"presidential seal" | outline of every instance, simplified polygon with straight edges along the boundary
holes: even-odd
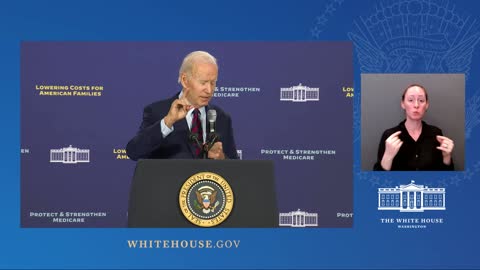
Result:
[[[227,219],[233,209],[234,199],[233,191],[227,181],[219,175],[211,172],[201,172],[190,177],[185,181],[180,190],[179,197],[179,204],[182,214],[192,223],[201,227],[210,227],[218,225]]]

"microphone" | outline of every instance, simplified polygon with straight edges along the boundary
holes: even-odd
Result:
[[[202,150],[201,155],[203,159],[206,159],[206,153],[204,148],[205,148],[199,141],[199,139],[198,134],[192,133],[190,133],[188,138],[190,142],[196,143],[197,146]]]
[[[201,149],[201,145],[198,139],[199,139],[197,134],[193,133],[190,133],[189,135],[189,139],[190,141],[196,143]]]
[[[212,109],[209,109],[207,113],[207,119],[209,123],[210,128],[209,133],[207,137],[206,144],[206,152],[208,152],[215,142],[218,141],[218,137],[216,133],[215,132],[215,126],[216,122],[217,114],[216,110]]]
[[[215,124],[217,116],[216,110],[212,109],[209,109],[207,113],[207,119],[210,125],[210,129],[209,133],[214,133],[215,131]]]

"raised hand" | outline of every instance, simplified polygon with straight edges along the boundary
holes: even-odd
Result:
[[[188,102],[187,98],[182,97],[182,98],[174,100],[171,105],[170,109],[167,115],[164,119],[165,124],[170,128],[172,127],[174,123],[186,117],[187,114],[189,110],[194,107]]]
[[[443,136],[437,135],[436,137],[437,141],[441,144],[437,147],[436,146],[437,149],[442,151],[443,161],[444,164],[446,165],[450,165],[451,163],[451,156],[454,146],[454,142],[450,138]]]
[[[381,166],[386,170],[390,170],[392,165],[393,160],[396,155],[403,144],[403,141],[398,137],[401,133],[401,131],[397,131],[388,137],[385,141],[385,151],[381,161]]]

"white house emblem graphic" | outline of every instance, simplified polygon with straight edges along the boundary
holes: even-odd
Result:
[[[445,210],[445,188],[431,188],[427,186],[414,184],[416,183],[412,179],[410,184],[397,186],[393,188],[378,188],[378,210],[397,210],[401,212],[423,212],[426,210]]]
[[[294,86],[286,88],[281,88],[280,95],[280,100],[283,101],[301,102],[314,101],[319,101],[319,88],[313,88],[306,86],[304,86],[300,83],[298,86]]]
[[[81,149],[74,147],[73,148],[71,144],[69,147],[65,147],[60,149],[51,149],[50,152],[50,162],[53,163],[76,164],[77,163],[89,163],[90,161],[90,150],[88,149]]]
[[[300,227],[314,226],[318,226],[318,214],[316,213],[309,213],[304,211],[300,211],[300,209],[296,210],[298,211],[294,211],[287,213],[279,213],[279,226]]]

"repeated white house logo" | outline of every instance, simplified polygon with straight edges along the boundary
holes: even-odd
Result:
[[[300,83],[299,85],[286,88],[281,88],[280,91],[280,100],[283,101],[301,102],[314,101],[319,101],[319,88],[314,88],[306,86],[304,86]]]
[[[71,144],[69,147],[66,147],[58,149],[51,149],[50,152],[50,162],[53,163],[76,164],[77,163],[89,163],[90,161],[90,150],[88,149],[82,149],[74,147],[73,148]]]
[[[286,213],[279,213],[279,226],[297,227],[318,226],[318,214],[316,213],[309,213],[305,211],[301,211],[299,208],[297,211],[294,211]]]
[[[378,188],[378,210],[397,210],[401,212],[423,212],[426,210],[446,210],[445,205],[445,188],[432,188],[427,186],[414,184],[416,183],[412,179],[410,184],[397,186],[393,188]]]

